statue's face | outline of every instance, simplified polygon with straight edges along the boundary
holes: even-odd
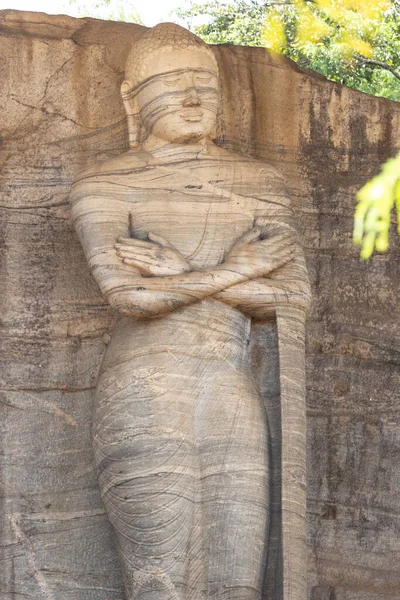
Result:
[[[148,62],[144,76],[144,80],[137,95],[137,99],[140,116],[144,127],[153,135],[168,142],[181,143],[189,143],[199,141],[208,137],[213,133],[215,126],[218,102],[218,83],[215,65],[206,52],[194,49],[168,51],[165,55],[159,54]]]

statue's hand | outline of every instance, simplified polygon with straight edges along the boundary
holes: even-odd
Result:
[[[137,271],[146,276],[167,276],[180,274],[191,271],[190,263],[166,239],[149,231],[148,236],[149,241],[144,241],[133,238],[129,238],[119,237],[115,246],[118,256],[124,264],[134,267]]]
[[[255,227],[240,238],[235,244],[229,252],[225,261],[225,266],[251,279],[266,276],[271,272],[289,262],[294,256],[296,251],[296,247],[290,232],[286,232],[272,235],[264,239],[259,239],[262,233],[260,227]]]

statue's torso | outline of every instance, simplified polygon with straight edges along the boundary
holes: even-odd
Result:
[[[162,187],[142,188],[139,197],[134,193],[128,200],[131,217],[132,233],[135,237],[145,238],[148,231],[153,231],[163,236],[197,267],[207,267],[214,266],[222,262],[225,254],[237,239],[252,228],[257,200],[243,196],[238,196],[234,194],[235,183],[232,179],[228,180],[228,172],[221,174],[219,164],[191,165],[176,178],[176,173],[168,174],[168,166],[157,168],[156,172],[163,173]],[[219,187],[225,182],[224,188]]]
[[[132,237],[145,240],[149,231],[163,236],[198,268],[212,267],[222,262],[226,253],[239,238],[252,228],[256,217],[268,215],[269,205],[274,212],[277,199],[271,191],[272,203],[260,198],[266,191],[266,185],[277,189],[279,195],[281,183],[273,169],[270,183],[266,182],[265,169],[269,168],[259,162],[237,156],[217,148],[214,155],[184,160],[161,160],[157,157],[147,155],[145,162],[136,157],[132,167],[100,174],[100,179],[107,178],[106,191],[111,205],[115,203],[126,211]]]

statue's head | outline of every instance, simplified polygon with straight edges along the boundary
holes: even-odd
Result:
[[[218,100],[218,69],[215,57],[210,48],[199,38],[180,26],[169,23],[161,23],[145,33],[133,44],[126,62],[125,79],[121,87],[121,94],[127,111],[130,142],[132,148],[137,147],[141,140],[149,134],[167,142],[178,143],[192,143],[212,137],[215,129]]]

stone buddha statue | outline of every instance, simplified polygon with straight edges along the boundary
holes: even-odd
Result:
[[[93,439],[101,495],[116,536],[128,600],[261,600],[267,562],[270,521],[269,496],[269,440],[267,415],[250,367],[248,347],[253,320],[275,319],[278,311],[290,310],[301,321],[309,302],[309,286],[303,255],[292,222],[290,203],[280,174],[265,163],[227,151],[213,143],[218,105],[218,66],[212,50],[197,37],[177,25],[163,23],[144,33],[131,47],[121,91],[128,118],[130,148],[125,154],[91,166],[76,179],[71,190],[72,216],[88,262],[103,295],[119,316],[103,361],[96,393]]]

